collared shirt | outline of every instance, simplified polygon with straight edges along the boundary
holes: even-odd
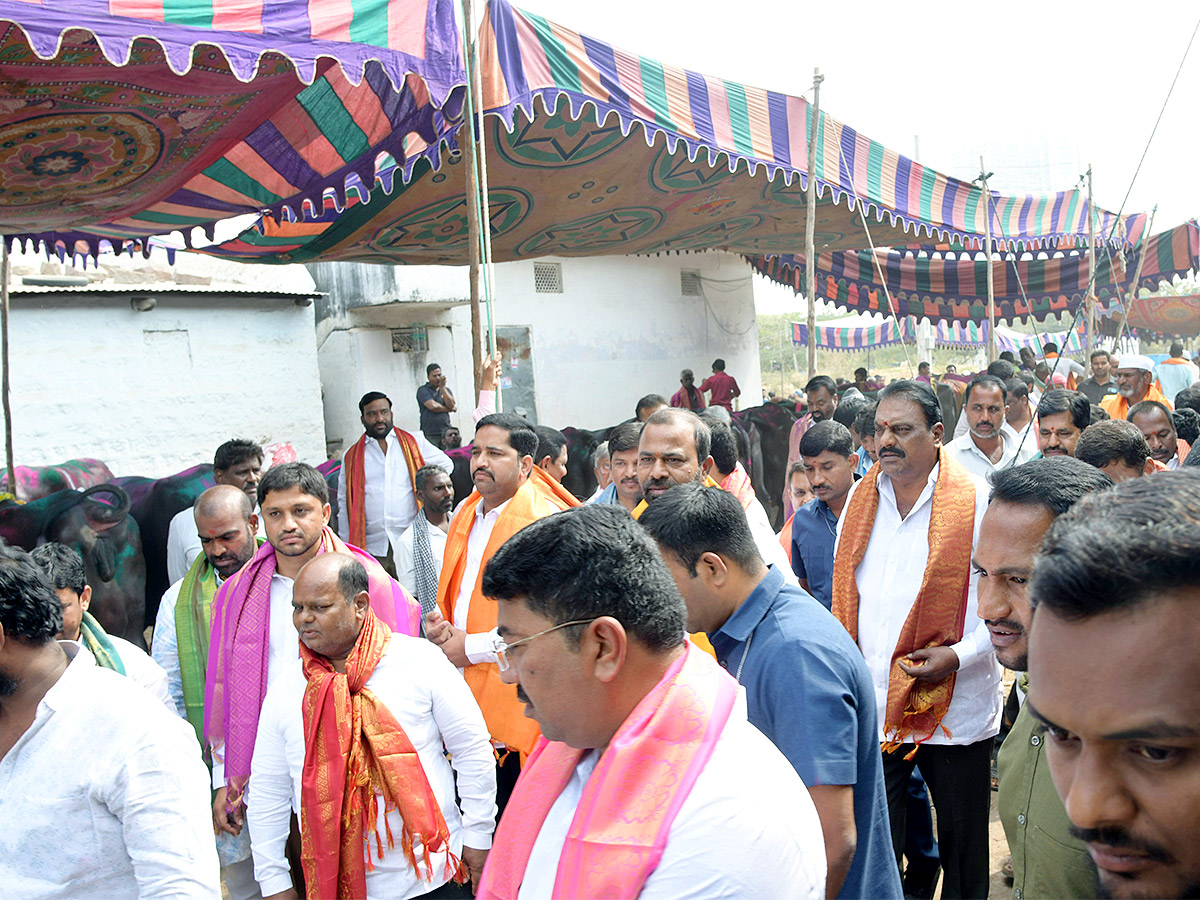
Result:
[[[1046,742],[1045,729],[1030,713],[1027,704],[1023,704],[1009,733],[1000,747],[998,759],[999,773],[998,809],[1012,855],[1014,900],[1041,898],[1093,898],[1097,896],[1095,876],[1085,844],[1069,834],[1070,821],[1052,781],[1045,753]],[[1023,694],[1027,691],[1027,676],[1022,675],[1018,683]]]
[[[802,782],[783,755],[746,718],[746,697],[741,693],[710,757],[670,826],[662,858],[644,884],[638,900],[710,900],[715,897],[742,900],[773,900],[785,894],[788,898],[823,898],[826,869],[823,838],[815,808]],[[522,900],[550,900],[565,839],[585,787],[600,757],[597,750],[585,755],[543,821],[528,860],[518,897]]]
[[[1177,394],[1200,379],[1200,372],[1195,365],[1186,359],[1176,358],[1171,358],[1155,366],[1154,374],[1160,385],[1163,393],[1170,402],[1174,404]]]
[[[435,568],[440,573],[444,557],[448,534],[435,525],[430,524],[425,516],[416,516],[413,522],[401,535],[398,542],[394,546],[394,560],[397,571],[397,580],[412,596],[416,597],[415,542],[417,528],[424,528],[429,536],[430,546]]]
[[[796,576],[807,581],[809,592],[827,609],[831,609],[833,565],[837,526],[837,517],[823,500],[815,499],[799,507],[792,520],[792,536],[791,567]]]
[[[387,650],[365,684],[397,721],[413,745],[450,831],[450,851],[460,857],[463,844],[476,849],[490,849],[495,822],[495,763],[484,719],[469,688],[440,650],[423,639],[393,634]],[[268,689],[256,739],[247,804],[247,819],[255,865],[255,876],[265,896],[291,887],[290,869],[285,854],[291,811],[301,815],[301,790],[306,748],[302,707],[307,683],[300,664],[293,661]],[[423,894],[445,883],[446,853],[431,854],[433,881],[422,879],[409,863],[398,839],[404,826],[398,809],[385,813],[385,804],[380,798],[377,828],[381,837],[389,826],[397,839],[393,849],[384,848],[384,857],[379,859],[373,846],[367,849],[375,868],[366,875],[367,897],[401,900]],[[418,838],[413,849],[418,861],[424,855]],[[462,812],[455,801],[456,777]]]
[[[587,505],[599,504],[602,505],[619,505],[621,502],[616,491],[615,481],[599,491],[586,501]]]
[[[475,515],[468,538],[465,567],[453,611],[453,626],[465,632],[471,598],[480,573],[484,554],[497,521],[510,501],[506,501],[485,514],[483,501],[476,506]],[[474,634],[467,633],[464,642],[464,651],[470,664],[496,662],[496,656],[492,646],[496,631],[487,632]]]
[[[1097,382],[1094,377],[1086,379],[1078,384],[1078,390],[1084,394],[1092,405],[1100,405],[1102,398],[1118,393],[1118,385],[1116,379],[1110,375],[1108,381],[1101,383]]]
[[[865,447],[860,446],[856,453],[858,460],[856,467],[855,474],[861,477],[867,473],[874,463]]]
[[[900,898],[902,894],[891,838],[871,678],[861,654],[842,625],[801,590],[785,585],[780,572],[772,568],[720,629],[709,636],[720,664],[732,673],[738,672],[746,691],[749,721],[766,735],[787,758],[806,785],[852,785],[857,844],[852,863],[838,896],[849,898]]]
[[[421,432],[432,440],[440,436],[450,425],[450,414],[446,412],[438,412],[428,409],[425,405],[426,401],[432,400],[440,405],[445,406],[446,401],[441,388],[435,388],[427,382],[419,387],[416,393],[416,398],[419,409],[419,425]]]
[[[376,439],[369,437],[364,446],[364,499],[366,522],[365,550],[378,557],[387,556],[389,544],[394,548],[400,536],[411,524],[417,514],[417,505],[405,457],[394,429],[386,435],[387,454],[381,449]],[[437,466],[450,475],[454,465],[447,455],[428,441],[422,433],[413,433],[414,438],[426,464]],[[347,508],[347,490],[345,458],[343,454],[338,494],[338,534],[345,541],[349,541],[350,517]]]
[[[201,545],[194,517],[194,506],[189,506],[173,516],[169,525],[167,544],[167,562],[168,578],[172,584],[183,578],[192,564],[202,551]]]
[[[1031,447],[1022,447],[1018,450],[1020,439],[1014,430],[1005,423],[999,430],[1001,445],[1001,456],[998,462],[993,463],[990,457],[979,448],[970,432],[953,440],[945,448],[963,467],[976,476],[988,480],[993,472],[1021,464],[1037,453],[1037,445],[1034,441]]]
[[[787,557],[786,553],[771,525],[766,512],[761,502],[754,498],[745,510],[748,527],[765,564],[778,566],[785,579],[791,584],[798,587],[799,583]]]
[[[732,412],[732,400],[740,395],[740,390],[735,379],[724,371],[714,373],[704,380],[698,388],[699,393],[711,392],[710,405],[724,407]]]
[[[128,641],[114,635],[108,635],[130,681],[142,687],[159,700],[171,711],[175,712],[175,705],[169,690],[168,676],[165,670],[145,651]],[[81,641],[75,642],[90,657],[92,655]]]
[[[859,596],[859,642],[874,684],[881,742],[893,653],[922,583],[929,556],[929,531],[933,491],[941,465],[934,465],[922,493],[906,517],[900,518],[891,479],[881,472],[878,481],[879,501],[875,521],[864,557],[855,572]],[[967,745],[998,734],[1002,705],[1000,671],[985,622],[977,616],[977,574],[971,569],[964,620],[967,628],[962,639],[951,646],[960,659],[951,702],[942,725],[928,740],[929,744]],[[970,476],[975,483],[975,514],[971,547],[978,540],[979,527],[988,504],[989,488],[978,476]],[[847,509],[863,483],[855,483],[847,500]],[[843,514],[838,526],[839,542],[845,520]]]
[[[0,880],[5,896],[31,900],[94,897],[146,900],[166,897],[212,900],[221,896],[218,863],[213,841],[210,796],[194,731],[144,690],[114,672],[100,668],[72,642],[61,643],[71,662],[38,704],[32,724],[0,761]]]

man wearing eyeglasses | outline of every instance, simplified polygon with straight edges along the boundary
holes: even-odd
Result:
[[[505,684],[515,685],[528,717],[540,725],[545,738],[529,757],[495,837],[478,898],[622,897],[661,898],[818,898],[824,895],[825,863],[820,824],[805,785],[781,753],[747,721],[745,699],[733,677],[684,639],[686,607],[653,541],[622,508],[592,504],[531,523],[502,546],[484,570],[483,592],[498,601],[498,658]]]

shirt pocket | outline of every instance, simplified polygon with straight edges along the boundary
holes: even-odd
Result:
[[[1096,896],[1096,875],[1088,853],[1082,846],[1065,844],[1035,824],[1031,824],[1025,847],[1025,885],[1024,896],[1032,900],[1057,897],[1087,897]]]

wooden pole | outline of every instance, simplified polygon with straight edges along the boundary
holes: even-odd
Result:
[[[468,223],[468,255],[472,352],[474,376],[474,393],[478,394],[483,363],[483,338],[481,296],[480,291],[481,235],[480,211],[478,198],[480,189],[476,156],[476,149],[474,106],[480,99],[474,96],[474,84],[468,70],[466,115],[462,131],[463,138],[461,144],[466,171],[466,188],[465,199]],[[464,33],[464,54],[469,66],[470,56],[469,46],[473,27],[472,0],[463,0]]]
[[[15,475],[12,420],[10,400],[9,318],[9,290],[10,268],[8,241],[6,236],[0,236],[0,368],[2,372],[0,379],[0,399],[2,403],[5,426],[5,450],[9,492],[15,497],[17,492]]]
[[[808,338],[807,349],[808,376],[810,380],[817,374],[816,297],[816,268],[815,229],[817,206],[816,175],[816,162],[820,107],[819,102],[819,89],[823,79],[818,69],[814,69],[813,91],[814,95],[811,111],[808,147],[806,203],[806,239],[805,243],[807,315]]]
[[[1096,317],[1095,310],[1096,263],[1095,242],[1095,221],[1092,188],[1092,167],[1090,162],[1086,173],[1087,181],[1088,249],[1089,278],[1087,294],[1085,300],[1087,312],[1087,327],[1085,353],[1088,359],[1096,343],[1095,338]],[[1065,346],[1060,352],[1065,352]]]
[[[986,263],[987,302],[988,316],[988,335],[987,356],[989,364],[997,359],[997,344],[993,263],[992,208],[988,179],[989,174],[986,169],[982,154],[980,160],[981,184],[985,209]]]
[[[1158,207],[1154,207],[1141,242],[1141,249],[1135,271],[1131,289],[1126,300],[1121,323],[1116,333],[1112,350],[1115,353],[1119,353],[1120,341],[1128,321],[1132,306],[1139,296],[1139,283],[1146,252],[1146,248]]]

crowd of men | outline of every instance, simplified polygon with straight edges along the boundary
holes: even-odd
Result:
[[[263,467],[258,445],[233,439],[215,451],[215,484],[172,523],[173,583],[159,604],[149,654],[108,635],[87,611],[90,593],[80,556],[62,544],[0,551],[0,885],[17,897],[390,898],[434,897],[883,898],[988,896],[990,799],[994,788],[1012,856],[1012,897],[1190,897],[1200,891],[1200,709],[1195,697],[1200,590],[1200,476],[1189,448],[1200,428],[1200,386],[1179,346],[1165,380],[1146,356],[1093,354],[1091,378],[1048,345],[1042,358],[1002,359],[961,383],[961,435],[949,435],[933,377],[848,387],[821,375],[806,385],[806,409],[791,431],[783,530],[774,532],[739,454],[728,408],[738,390],[719,359],[700,387],[687,369],[673,399],[649,396],[592,456],[599,489],[583,503],[565,488],[566,438],[495,407],[499,360],[482,371],[470,452],[471,494],[455,498],[445,436],[456,403],[435,365],[418,395],[417,429],[398,428],[390,397],[374,390],[358,401],[363,434],[342,456],[335,531],[327,481],[304,462]],[[1006,698],[1003,670],[1019,676]]]

